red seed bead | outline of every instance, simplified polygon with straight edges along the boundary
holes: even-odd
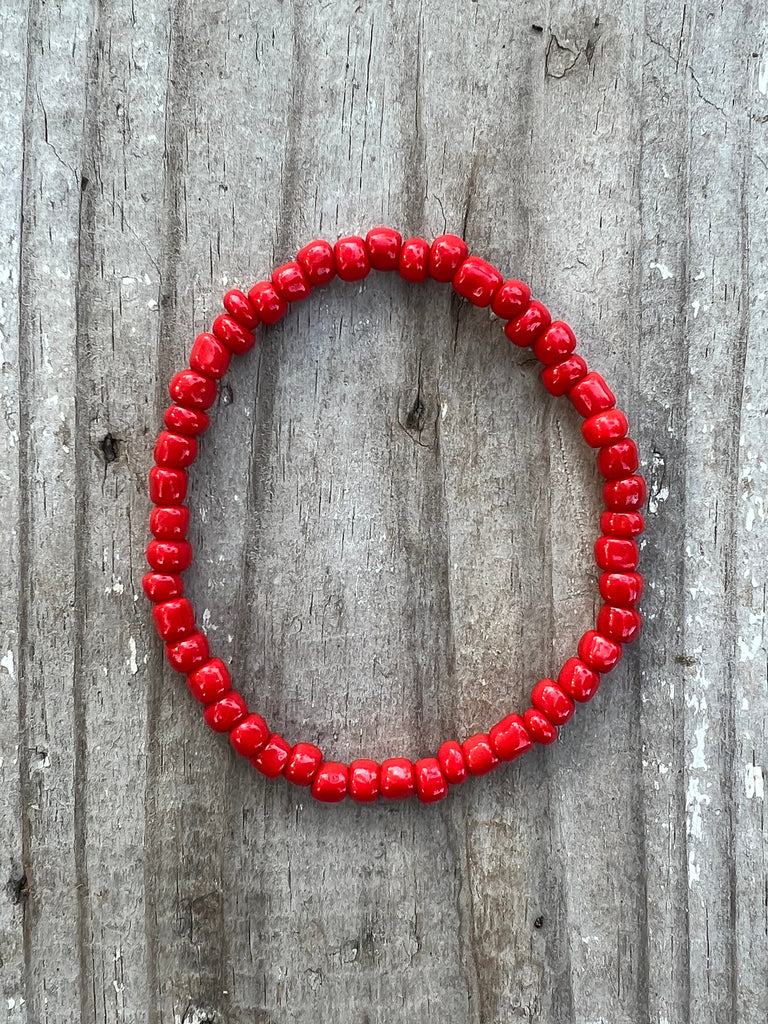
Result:
[[[556,397],[566,394],[571,387],[585,376],[587,372],[587,364],[581,356],[573,355],[568,359],[544,368],[541,375],[544,386],[549,393]]]
[[[312,785],[311,793],[316,800],[326,803],[334,803],[342,801],[347,794],[348,788],[349,774],[347,766],[342,763],[327,761],[320,766]]]
[[[310,786],[320,768],[323,758],[320,748],[312,744],[302,742],[295,745],[292,751],[284,772],[287,780],[298,786]]]
[[[479,307],[486,307],[490,305],[495,295],[503,284],[503,277],[497,269],[485,260],[475,256],[469,256],[461,265],[453,278],[453,287],[457,293]]]
[[[638,536],[643,533],[645,526],[644,518],[641,513],[625,512],[615,512],[609,510],[602,512],[600,524],[601,532],[606,535],[625,538]]]
[[[148,563],[155,571],[170,574],[180,573],[188,569],[192,561],[193,554],[191,546],[187,541],[161,541],[153,540],[147,546],[146,555]]]
[[[244,719],[248,713],[247,705],[241,694],[236,691],[231,691],[223,697],[204,709],[204,719],[210,728],[217,732],[228,732]]]
[[[417,796],[420,802],[425,803],[437,802],[447,796],[449,787],[437,757],[419,759],[415,764],[414,769]]]
[[[581,380],[571,388],[568,394],[578,412],[585,418],[609,409],[615,405],[615,397],[600,374],[593,371],[589,373]]]
[[[367,276],[371,268],[367,251],[364,240],[357,236],[347,236],[337,241],[334,249],[338,276],[344,281],[351,282],[361,280]]]
[[[612,511],[634,511],[643,507],[647,496],[647,491],[644,478],[638,475],[634,475],[622,479],[607,481],[603,488],[603,498],[608,509]]]
[[[250,759],[252,765],[265,776],[269,778],[276,778],[284,772],[291,754],[291,746],[280,734],[272,734],[267,743],[260,752]]]
[[[198,335],[193,345],[190,355],[190,367],[197,372],[211,379],[217,380],[223,377],[227,371],[231,360],[231,350],[213,333],[204,332]]]
[[[523,282],[513,279],[505,280],[494,297],[491,308],[494,314],[505,320],[513,320],[520,316],[527,308],[531,300],[530,288]]]
[[[511,761],[527,751],[534,745],[522,719],[518,714],[511,714],[504,718],[491,729],[489,733],[490,744],[495,755],[502,761]]]
[[[185,673],[193,673],[209,661],[210,655],[207,639],[201,632],[196,632],[174,644],[166,645],[166,654],[169,662],[175,670]]]
[[[255,336],[252,329],[246,328],[236,317],[221,314],[213,321],[212,332],[233,354],[241,355],[250,350],[255,345]]]
[[[628,429],[628,422],[626,416],[621,410],[612,408],[591,416],[582,423],[582,432],[584,439],[589,446],[595,448],[600,448],[626,436]]]
[[[429,263],[429,274],[434,280],[444,283],[452,282],[459,268],[467,257],[468,253],[468,247],[462,238],[451,234],[444,234],[436,238],[431,245]]]
[[[352,762],[349,767],[349,795],[355,801],[364,803],[376,801],[380,794],[380,765],[375,761],[364,759],[360,759]]]
[[[542,679],[534,687],[531,694],[531,704],[546,716],[551,723],[556,726],[563,726],[573,715],[575,708],[573,701],[557,682],[551,679]]]
[[[462,783],[468,776],[467,766],[461,745],[452,739],[443,743],[438,751],[438,759],[441,767],[449,783],[455,785]]]
[[[632,571],[636,569],[639,559],[639,554],[636,542],[630,538],[617,538],[600,536],[595,543],[595,558],[598,566],[604,570]]]
[[[172,507],[155,507],[152,511],[150,518],[150,529],[155,539],[177,541],[186,539],[190,517],[188,506],[181,505]]]
[[[621,607],[632,607],[641,599],[643,588],[643,576],[635,571],[626,573],[604,573],[599,579],[599,589],[602,597],[608,604]]]
[[[570,658],[565,663],[558,676],[558,684],[565,693],[576,702],[588,702],[598,690],[600,682],[600,675],[579,658]]]
[[[190,369],[184,369],[174,376],[169,385],[169,392],[171,399],[179,405],[196,410],[206,410],[215,402],[217,391],[217,383]]]
[[[398,265],[399,274],[405,280],[411,283],[420,283],[426,281],[428,274],[430,246],[423,238],[410,238],[404,242],[400,254]]]
[[[173,404],[166,409],[164,416],[164,423],[167,428],[177,433],[193,436],[203,433],[208,429],[210,422],[209,416],[205,412],[185,408],[179,405]]]
[[[184,590],[182,577],[177,574],[151,573],[144,574],[142,581],[143,591],[150,602],[157,603],[168,601],[183,595]]]
[[[382,762],[380,772],[380,788],[381,794],[385,799],[394,800],[404,799],[415,794],[415,779],[413,763],[406,758],[392,758]]]
[[[182,639],[193,632],[195,628],[195,616],[193,608],[188,599],[182,597],[161,603],[155,605],[152,611],[156,629],[159,635],[164,641],[172,643]]]
[[[250,332],[254,331],[260,322],[257,314],[247,297],[242,291],[234,289],[227,292],[223,299],[223,305],[232,318],[237,321],[240,325]]]
[[[181,505],[186,497],[188,479],[185,470],[166,467],[160,467],[154,466],[149,473],[149,494],[150,500],[154,505],[171,506]]]
[[[583,635],[578,646],[578,653],[582,661],[595,671],[599,673],[606,673],[613,669],[620,660],[622,653],[622,648],[620,644],[594,630],[590,630]]]
[[[311,285],[300,264],[296,261],[291,261],[274,270],[272,274],[272,282],[282,298],[289,302],[294,302],[302,300],[309,296],[311,289]]]
[[[635,442],[628,438],[624,438],[602,448],[598,455],[597,465],[599,473],[608,480],[624,478],[638,470],[639,462],[638,454]]]
[[[262,322],[269,325],[273,324],[283,317],[287,311],[287,304],[275,287],[272,281],[260,281],[253,285],[248,292],[248,297]]]
[[[384,272],[397,270],[402,244],[402,237],[398,231],[386,227],[377,227],[368,232],[365,242],[371,269]]]
[[[629,643],[635,640],[641,630],[642,620],[640,615],[634,608],[613,606],[606,604],[601,607],[596,622],[598,632],[619,644]]]
[[[524,714],[524,720],[526,728],[535,742],[544,745],[548,745],[552,743],[556,740],[558,734],[557,729],[542,712],[535,708],[528,708]]]
[[[470,773],[476,776],[486,774],[498,766],[500,759],[495,752],[492,745],[488,734],[475,734],[464,741],[462,745],[465,760]]]
[[[157,465],[175,468],[186,468],[194,462],[198,451],[198,444],[195,438],[186,435],[176,434],[169,431],[161,431],[157,439],[154,450],[154,457]]]
[[[238,754],[247,757],[251,757],[255,755],[262,749],[269,739],[270,731],[264,719],[259,714],[251,713],[233,728],[229,738],[231,744]]]
[[[538,360],[547,365],[556,364],[564,360],[572,354],[576,347],[576,338],[574,332],[568,324],[562,321],[554,321],[546,331],[537,338],[532,347],[532,351]]]
[[[532,345],[536,340],[551,325],[551,316],[548,310],[541,302],[534,300],[520,316],[506,324],[505,333],[509,340],[518,347],[524,347]]]
[[[327,284],[336,277],[336,266],[333,248],[326,240],[318,239],[312,241],[302,248],[297,255],[297,261],[302,267],[309,282],[312,287],[319,287]]]
[[[188,673],[187,683],[191,693],[200,703],[211,704],[223,698],[231,690],[231,678],[227,667],[221,659],[217,658],[210,659],[206,657],[203,662]]]

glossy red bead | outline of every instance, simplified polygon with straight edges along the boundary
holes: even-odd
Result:
[[[531,693],[531,704],[546,716],[552,724],[559,727],[566,723],[573,715],[575,708],[574,702],[558,683],[551,679],[546,678],[539,681],[534,687]]]
[[[568,394],[574,406],[581,415],[586,418],[611,408],[615,406],[615,397],[600,374],[593,371],[589,373],[581,380],[571,388]]]
[[[316,239],[304,246],[297,255],[297,261],[302,267],[309,282],[312,287],[319,287],[327,284],[336,277],[336,267],[334,251],[330,243],[321,239]]]
[[[276,778],[284,772],[291,754],[291,746],[280,734],[272,734],[264,747],[250,759],[252,766],[268,778]]]
[[[193,673],[209,661],[210,655],[207,639],[201,632],[196,632],[173,644],[166,645],[166,655],[170,664],[175,670],[185,673]]]
[[[348,769],[346,765],[336,762],[324,762],[320,767],[313,782],[311,792],[313,797],[320,802],[329,803],[341,802],[347,794],[348,786]]]
[[[181,505],[186,497],[188,480],[187,473],[181,469],[153,466],[149,473],[149,494],[150,500],[154,505],[171,506]]]
[[[419,801],[423,803],[434,803],[447,796],[449,787],[437,757],[419,759],[414,766],[414,771],[416,786],[416,791]]]
[[[161,431],[157,439],[154,450],[154,458],[158,466],[164,466],[174,468],[186,468],[195,460],[198,450],[198,444],[195,438],[187,435],[179,434],[168,431]]]
[[[478,307],[486,307],[490,305],[494,297],[503,284],[503,277],[497,269],[485,260],[475,256],[468,256],[458,269],[453,280],[454,291]]]
[[[618,663],[622,654],[622,648],[620,644],[594,630],[590,630],[585,633],[579,642],[578,649],[579,656],[584,663],[598,673],[605,673],[611,671]]]
[[[513,279],[507,279],[501,286],[494,296],[491,307],[494,314],[505,320],[515,320],[526,310],[531,300],[530,288],[523,282]]]
[[[620,409],[612,408],[588,417],[582,424],[582,434],[589,447],[600,448],[626,436],[628,429],[628,422],[624,413]]]
[[[414,765],[410,760],[403,758],[391,758],[382,762],[380,772],[380,791],[383,798],[391,800],[399,800],[415,795],[415,784]]]
[[[601,532],[606,535],[625,538],[638,536],[643,533],[645,526],[644,518],[641,513],[633,512],[616,512],[607,510],[602,513],[600,523]]]
[[[606,479],[620,479],[632,474],[639,468],[639,458],[635,443],[629,438],[624,438],[602,448],[598,455],[597,464],[598,472]]]
[[[334,248],[338,276],[344,281],[351,282],[361,280],[367,276],[371,268],[365,242],[360,236],[348,236],[338,240]]]
[[[586,702],[593,698],[599,687],[601,675],[579,658],[570,658],[565,663],[558,676],[558,684],[569,697],[578,702]]]
[[[164,602],[182,596],[184,592],[183,579],[180,575],[150,572],[143,576],[142,583],[144,592],[149,601],[155,603]]]
[[[152,511],[150,518],[150,529],[155,539],[160,540],[180,541],[186,539],[189,524],[190,512],[187,506],[180,505],[171,507],[155,507]]]
[[[380,795],[380,765],[374,760],[360,759],[352,762],[349,767],[349,794],[352,799],[358,802],[365,803],[376,801]]]
[[[204,718],[209,727],[219,733],[228,732],[244,719],[248,713],[247,705],[241,694],[232,690],[219,700],[204,709]]]
[[[287,313],[287,303],[277,290],[271,280],[257,282],[248,290],[248,298],[255,309],[261,322],[270,325],[275,323]]]
[[[194,632],[195,626],[195,617],[192,605],[186,598],[182,597],[156,604],[152,611],[156,629],[161,639],[167,642],[175,642]]]
[[[179,405],[196,410],[205,410],[212,406],[216,399],[217,391],[216,382],[190,369],[184,369],[176,374],[172,379],[169,385],[169,393],[172,400]]]
[[[234,289],[227,292],[223,299],[223,304],[230,316],[249,332],[253,332],[259,323],[258,315],[245,294],[241,290]]]
[[[170,574],[177,574],[188,569],[192,561],[193,554],[191,546],[187,541],[163,541],[153,540],[147,545],[146,554],[148,563],[155,571]]]
[[[559,363],[543,367],[541,375],[543,384],[547,391],[555,397],[559,397],[566,394],[574,384],[583,378],[587,372],[587,365],[584,359],[576,354]]]
[[[621,607],[604,604],[599,611],[596,624],[599,633],[620,644],[629,643],[635,640],[641,630],[642,620],[640,615],[634,608],[626,607]]]
[[[458,236],[450,234],[444,234],[436,238],[430,247],[429,274],[434,280],[444,283],[452,282],[459,268],[468,256],[468,248],[464,240]]]
[[[438,760],[445,776],[450,784],[456,785],[465,781],[468,776],[468,770],[461,745],[454,740],[448,740],[441,745],[438,751]]]
[[[403,243],[400,254],[398,265],[398,272],[403,279],[411,283],[420,283],[425,281],[428,275],[430,246],[423,238],[410,238]]]
[[[542,745],[548,745],[554,742],[557,737],[557,729],[541,711],[533,707],[526,710],[523,717],[526,729],[534,741]]]
[[[574,351],[576,347],[576,338],[574,332],[568,324],[562,321],[555,321],[533,342],[532,351],[538,360],[547,365],[559,363],[569,357]]]
[[[311,786],[323,760],[322,751],[316,745],[302,742],[294,746],[284,772],[286,779],[297,786]]]
[[[600,576],[599,587],[601,595],[607,604],[623,607],[632,607],[640,600],[643,590],[643,578],[641,574],[636,572],[627,572],[613,573],[607,572]]]
[[[476,734],[463,741],[462,748],[467,768],[471,774],[477,776],[486,774],[496,768],[500,761],[491,744],[489,734]]]
[[[204,704],[211,704],[223,698],[231,690],[231,677],[226,665],[218,658],[211,659],[206,656],[194,669],[188,670],[187,683],[189,689],[195,699]],[[200,645],[201,649],[207,649],[207,644]]]
[[[622,479],[606,481],[603,488],[603,498],[608,509],[612,511],[634,511],[642,508],[645,503],[647,495],[645,480],[640,475],[634,475]]]
[[[520,715],[512,713],[493,726],[489,733],[489,738],[492,749],[498,759],[505,762],[513,760],[528,750],[533,746],[533,742]]]
[[[192,348],[189,361],[191,368],[202,375],[215,380],[222,378],[228,370],[232,354],[231,350],[213,333],[203,332],[197,336]]]
[[[164,424],[168,429],[180,434],[186,434],[192,436],[201,434],[208,429],[210,422],[209,416],[203,411],[184,408],[179,405],[173,404],[166,409],[164,416]]]
[[[296,261],[291,261],[275,269],[272,274],[272,281],[279,294],[288,302],[300,301],[308,297],[311,292],[311,285],[301,265]]]
[[[527,308],[520,316],[506,324],[505,333],[508,339],[518,347],[524,347],[532,345],[541,334],[548,329],[551,323],[551,316],[547,308],[539,301],[533,300]]]
[[[266,744],[270,735],[270,731],[264,719],[259,714],[251,713],[234,727],[230,733],[229,739],[232,746],[239,755],[249,758],[257,754]]]
[[[212,330],[213,334],[234,354],[241,355],[250,350],[255,344],[255,336],[252,329],[247,328],[237,319],[233,316],[222,314],[213,321]]]
[[[602,569],[608,571],[632,571],[636,569],[639,559],[639,554],[636,542],[630,538],[617,538],[600,536],[595,543],[595,558],[598,566]]]
[[[365,242],[371,269],[384,272],[397,270],[402,246],[402,237],[398,231],[385,227],[377,227],[368,232]]]

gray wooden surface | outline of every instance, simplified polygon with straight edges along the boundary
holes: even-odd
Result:
[[[4,556],[0,561],[0,861],[6,882],[0,901],[0,1020],[259,1024],[532,1021],[550,1024],[762,1024],[768,1016],[768,911],[763,769],[766,759],[766,554],[768,19],[764,5],[651,0],[647,3],[267,3],[55,2],[4,0],[0,14],[0,227],[6,257],[0,277],[0,519]],[[650,484],[645,634],[555,746],[461,789],[440,806],[318,807],[287,785],[266,782],[208,733],[181,680],[165,667],[140,588],[148,511],[146,477],[169,378],[230,285],[248,285],[317,233],[332,239],[382,221],[427,237],[452,229],[508,273],[521,276],[577,330],[583,353],[609,378],[631,418]],[[226,656],[247,695],[288,738],[315,740],[336,757],[429,753],[442,737],[488,727],[568,654],[598,605],[591,551],[599,508],[599,483],[573,411],[545,397],[531,358],[511,349],[494,323],[441,288],[380,278],[319,293],[268,334],[228,380],[191,483],[198,562],[189,583],[215,650]]]

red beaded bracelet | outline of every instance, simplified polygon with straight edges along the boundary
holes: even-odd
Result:
[[[549,312],[520,280],[506,280],[493,265],[469,253],[463,239],[444,234],[430,244],[422,238],[403,240],[397,231],[379,226],[362,237],[343,237],[334,245],[317,239],[245,294],[233,289],[222,300],[226,311],[215,319],[210,333],[199,334],[192,347],[188,366],[175,375],[168,388],[172,399],[154,449],[155,463],[149,475],[151,541],[146,554],[152,571],[144,576],[143,586],[171,666],[185,674],[190,692],[204,707],[204,719],[215,732],[228,733],[232,746],[266,777],[283,776],[324,802],[339,802],[348,795],[355,801],[395,800],[415,795],[424,803],[436,802],[471,775],[483,775],[539,744],[552,743],[578,703],[592,699],[603,674],[614,668],[622,656],[622,645],[636,639],[642,623],[636,606],[642,594],[636,538],[643,532],[646,491],[634,442],[627,436],[628,424],[606,382],[575,353],[576,339],[567,323],[552,320]],[[584,420],[581,431],[588,445],[596,449],[605,505],[594,555],[602,574],[598,585],[603,601],[594,630],[587,631],[578,642],[578,656],[567,659],[556,679],[542,679],[533,687],[527,711],[506,716],[486,733],[443,743],[435,756],[419,759],[355,760],[349,765],[325,760],[319,747],[306,743],[290,744],[248,707],[242,695],[231,687],[230,673],[222,660],[211,656],[206,635],[197,628],[193,607],[184,594],[182,574],[192,563],[192,549],[188,542],[187,469],[197,456],[198,438],[209,426],[207,411],[217,399],[217,383],[228,369],[232,355],[242,355],[255,344],[254,330],[261,324],[273,324],[287,313],[289,305],[337,277],[345,281],[361,281],[372,270],[398,272],[407,282],[450,281],[458,294],[506,321],[505,334],[516,346],[529,346],[542,365],[542,382],[553,396],[567,395]]]

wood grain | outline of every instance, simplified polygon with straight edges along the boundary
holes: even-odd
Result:
[[[290,1021],[593,1024],[761,1024],[768,1016],[768,915],[763,768],[766,758],[766,387],[768,20],[760,5],[434,2],[306,3],[8,3],[1,12],[0,223],[8,260],[0,281],[0,514],[6,558],[0,560],[0,853],[6,876],[0,907],[0,1018],[15,1022],[286,1024]],[[332,239],[382,221],[427,238],[452,229],[572,322],[587,359],[611,381],[630,417],[649,483],[644,636],[554,746],[457,791],[442,805],[320,808],[282,784],[266,783],[210,734],[153,637],[140,585],[148,508],[145,480],[170,378],[229,286],[249,284],[318,233]],[[266,333],[226,382],[191,481],[197,563],[188,583],[213,646],[275,729],[341,757],[427,754],[446,735],[466,736],[520,705],[536,678],[555,671],[599,606],[591,550],[599,509],[599,482],[574,411],[546,398],[530,355],[510,349],[496,323],[443,288],[373,276],[361,286],[331,285]]]

